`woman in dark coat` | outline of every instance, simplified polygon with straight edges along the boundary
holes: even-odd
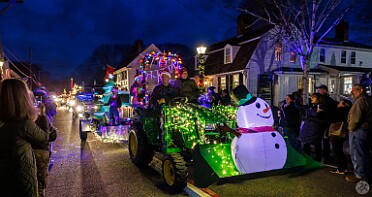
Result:
[[[6,197],[11,196],[34,197],[38,197],[38,185],[37,181],[35,157],[31,145],[31,143],[41,144],[48,143],[48,134],[39,128],[34,121],[37,119],[37,113],[36,109],[33,105],[32,93],[28,89],[24,82],[16,79],[5,79],[0,86],[0,156],[1,160],[0,165],[0,191],[1,195]]]
[[[348,164],[347,159],[343,150],[343,145],[347,138],[341,139],[343,138],[332,138],[330,137],[332,145],[332,148],[333,154],[335,158],[337,168],[333,170],[330,171],[331,173],[344,175],[343,174],[348,171]],[[342,99],[338,104],[331,118],[331,123],[342,122],[347,122],[347,117],[349,112],[352,105],[351,101],[346,99]]]
[[[306,108],[304,122],[301,129],[300,135],[300,139],[303,145],[304,152],[310,156],[310,150],[311,145],[315,145],[315,153],[316,155],[314,159],[320,162],[322,158],[322,151],[321,140],[323,136],[323,132],[320,128],[324,127],[324,112],[322,109],[323,99],[322,95],[318,93],[314,93],[311,97],[311,101],[310,105]]]

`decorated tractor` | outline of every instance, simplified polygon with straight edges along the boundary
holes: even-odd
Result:
[[[153,167],[163,176],[163,180],[170,190],[177,191],[182,190],[187,184],[190,166],[192,166],[193,180],[194,184],[199,187],[206,187],[219,179],[248,174],[306,165],[306,159],[287,144],[282,135],[273,129],[273,119],[271,109],[264,100],[254,97],[252,104],[237,108],[230,106],[217,106],[210,109],[194,104],[179,102],[170,106],[163,106],[161,115],[157,115],[152,109],[138,109],[136,117],[129,131],[129,152],[131,160],[136,166],[141,167],[149,165]],[[240,129],[235,129],[237,125]]]
[[[235,125],[235,108],[231,107],[220,107],[212,109],[208,109],[198,105],[181,102],[176,103],[173,105],[162,107],[162,115],[158,114],[152,109],[136,109],[137,116],[134,120],[131,128],[129,132],[129,142],[128,146],[131,160],[137,167],[143,167],[149,164],[160,172],[163,176],[163,180],[170,190],[181,190],[187,185],[189,171],[187,166],[193,162],[194,150],[196,146],[203,146],[219,148],[226,146],[230,146],[230,140],[222,137],[217,127],[220,122],[225,122],[231,126]],[[231,162],[230,157],[226,157],[224,162]],[[228,152],[223,154],[232,155]],[[226,168],[227,172],[230,169]]]

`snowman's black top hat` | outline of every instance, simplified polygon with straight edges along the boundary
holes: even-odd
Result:
[[[240,106],[243,106],[248,105],[256,101],[257,97],[252,97],[252,95],[251,95],[245,85],[239,85],[232,90],[233,95],[237,98],[239,107]]]

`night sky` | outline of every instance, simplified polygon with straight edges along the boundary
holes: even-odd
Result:
[[[146,45],[153,43],[162,43],[166,42],[184,44],[194,48],[201,43],[210,44],[234,36],[236,32],[236,11],[224,9],[211,1],[187,0],[156,0],[152,1],[146,0],[24,0],[24,4],[15,4],[6,12],[0,16],[0,34],[4,47],[4,51],[11,61],[29,61],[29,47],[32,51],[31,63],[40,64],[54,76],[60,76],[73,71],[76,66],[80,64],[91,55],[93,50],[101,44],[133,44],[136,39],[142,39]],[[0,7],[5,7],[8,3],[0,3]],[[14,54],[14,58],[10,53]]]
[[[239,13],[232,9],[225,9],[220,0],[107,0],[24,0],[23,4],[15,4],[6,12],[0,16],[0,34],[4,47],[4,51],[11,61],[29,61],[29,48],[32,48],[31,63],[40,64],[54,76],[63,76],[69,73],[91,55],[93,50],[101,44],[133,44],[135,40],[142,39],[146,45],[153,43],[157,44],[164,43],[174,43],[185,44],[192,48],[194,48],[201,43],[208,45],[232,37],[236,35],[236,18]],[[350,35],[350,39],[368,39],[357,34],[361,28],[352,21]],[[1,9],[8,3],[0,3]],[[359,11],[352,10],[350,14],[355,14]]]

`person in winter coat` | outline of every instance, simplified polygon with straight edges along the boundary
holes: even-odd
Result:
[[[221,103],[221,105],[227,106],[232,104],[231,102],[231,98],[229,93],[227,89],[223,89],[225,90],[222,90]]]
[[[320,93],[323,97],[323,102],[322,107],[324,115],[324,119],[323,124],[319,129],[324,133],[322,141],[322,148],[323,146],[322,152],[324,160],[324,163],[329,163],[331,162],[330,149],[330,142],[328,137],[328,129],[330,125],[331,121],[332,114],[337,107],[337,102],[333,99],[332,99],[328,93],[328,87],[325,85],[321,85],[317,87],[316,88],[317,93]]]
[[[333,155],[334,155],[337,168],[333,170],[330,171],[331,173],[336,174],[341,174],[341,175],[345,174],[348,170],[348,164],[347,159],[343,151],[343,145],[347,138],[343,139],[335,138],[330,138],[331,140]],[[346,99],[342,99],[338,104],[331,117],[331,123],[340,122],[347,122],[347,117],[350,109],[352,105],[351,101]]]
[[[311,96],[311,101],[310,105],[306,107],[305,114],[304,122],[301,129],[300,135],[300,139],[303,145],[303,149],[306,154],[310,155],[311,145],[315,145],[315,160],[321,162],[322,156],[322,150],[321,141],[324,133],[318,128],[323,125],[324,115],[321,105],[323,104],[323,98],[321,94],[317,93],[313,93]]]
[[[282,111],[280,125],[282,126],[284,130],[284,134],[288,137],[288,141],[291,146],[296,149],[299,150],[299,143],[297,142],[297,138],[299,133],[301,122],[300,109],[297,108],[295,104],[295,99],[294,95],[291,94],[287,95],[284,103],[280,106],[281,108],[281,113]]]
[[[1,160],[0,165],[0,186],[1,196],[6,197],[11,196],[34,197],[38,197],[38,188],[35,155],[30,143],[39,144],[43,144],[48,143],[49,138],[47,133],[38,126],[36,125],[35,121],[37,117],[37,111],[33,104],[32,93],[23,81],[16,79],[6,79],[0,83],[0,156]]]
[[[109,113],[110,125],[118,125],[119,123],[119,110],[122,105],[122,102],[119,96],[118,95],[118,87],[112,87],[112,94],[109,99],[108,103],[104,104],[110,106],[109,109]]]
[[[179,72],[179,78],[177,78],[174,82],[173,86],[176,92],[176,96],[177,95],[184,97],[187,97],[188,101],[188,102],[197,104],[198,102],[197,100],[199,96],[199,89],[195,81],[189,78],[187,69],[184,67],[182,67]]]
[[[354,169],[354,175],[348,176],[346,178],[347,181],[353,182],[357,182],[361,180],[370,181],[372,178],[372,98],[368,96],[366,92],[366,88],[359,84],[353,84],[351,93],[354,100],[354,103],[351,108],[348,115],[348,123],[349,137],[350,153],[352,162]]]
[[[134,83],[131,85],[130,89],[130,93],[133,99],[132,100],[132,106],[135,108],[139,106],[144,106],[145,104],[145,98],[147,93],[142,75],[137,75],[134,80]]]
[[[221,99],[220,95],[218,95],[215,91],[214,92],[215,88],[214,86],[210,86],[209,88],[208,86],[207,93],[211,95],[212,95],[213,99],[212,106],[216,106],[220,103]]]
[[[164,104],[170,104],[173,100],[175,97],[175,91],[171,84],[170,83],[171,74],[169,73],[168,69],[164,69],[159,72],[161,79],[161,83],[155,86],[150,96],[150,106],[154,109],[156,110],[157,114],[161,114],[161,105]]]
[[[35,154],[36,163],[37,167],[37,171],[38,189],[39,197],[43,197],[45,196],[45,192],[47,180],[47,173],[51,154],[50,149],[51,143],[48,143],[54,141],[55,141],[57,136],[57,131],[50,122],[47,116],[46,112],[46,108],[44,104],[40,104],[39,107],[39,111],[40,109],[39,115],[36,121],[35,121],[38,126],[49,135],[49,142],[41,144],[33,143],[31,144]]]

